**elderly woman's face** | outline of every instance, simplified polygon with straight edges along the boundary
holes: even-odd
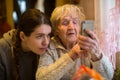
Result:
[[[76,13],[72,13],[70,14],[65,16],[61,18],[60,23],[59,22],[57,33],[59,37],[65,46],[66,43],[70,44],[68,43],[71,43],[76,42],[79,35],[81,26],[80,27],[80,22],[79,18]]]

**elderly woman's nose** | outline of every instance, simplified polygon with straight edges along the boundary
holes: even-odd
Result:
[[[74,27],[74,25],[72,21],[70,21],[68,27],[69,29],[73,29]]]

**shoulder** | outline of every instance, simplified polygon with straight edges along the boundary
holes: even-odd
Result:
[[[13,29],[11,30],[6,33],[5,32],[3,36],[0,40],[0,49],[4,50],[5,51],[11,48],[13,44],[13,38],[15,34],[16,30],[17,29]],[[0,50],[0,52],[1,52],[1,51]]]
[[[0,39],[0,57],[5,58],[6,57],[7,58],[8,56],[8,59],[11,53],[11,47],[13,47],[9,45],[4,39]]]
[[[9,48],[10,50],[11,47],[9,43],[3,38],[0,39],[0,54],[1,52],[1,51],[5,51]]]
[[[12,43],[13,42],[8,39],[8,40],[6,39],[10,36],[6,36],[11,34],[9,33],[5,33],[4,35],[0,40],[0,56],[1,58],[4,62],[8,59],[10,59],[11,54],[11,50],[12,44],[11,46]],[[13,30],[12,29],[12,31],[13,31]]]
[[[60,41],[61,40],[57,37],[52,37],[51,40],[49,48],[52,49],[63,49],[64,48]]]
[[[15,37],[16,35],[17,30],[15,29],[13,29],[9,31],[3,35],[4,40],[10,45],[12,45]]]
[[[50,41],[49,48],[50,49],[56,49],[57,42],[55,38],[56,37],[52,37]]]

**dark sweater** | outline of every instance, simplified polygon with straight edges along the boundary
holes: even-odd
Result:
[[[14,75],[13,75],[15,71],[16,73],[16,68],[14,68],[15,66],[15,62],[14,62],[15,60],[13,59],[12,52],[11,48],[13,43],[12,38],[14,36],[15,32],[15,30],[12,30],[8,32],[9,33],[4,34],[3,38],[0,39],[0,80],[15,80]],[[17,69],[20,77],[19,76],[19,80],[35,80],[35,74],[37,66],[37,55],[33,54],[35,53],[29,52],[25,52],[21,51],[21,55],[20,55],[18,63],[19,65]]]
[[[25,52],[21,54],[23,55],[20,56],[19,62],[19,65],[18,70],[19,68],[20,79],[18,80],[35,80],[35,75],[37,67],[37,55],[33,54],[35,53],[29,52]]]

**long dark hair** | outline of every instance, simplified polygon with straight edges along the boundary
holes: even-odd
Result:
[[[38,25],[45,24],[50,25],[51,27],[51,23],[48,17],[47,16],[46,17],[44,13],[37,9],[29,9],[27,10],[22,14],[17,27],[17,30],[15,38],[14,47],[13,45],[14,60],[16,65],[17,73],[17,80],[19,80],[19,71],[17,65],[19,65],[19,58],[21,54],[22,49],[21,45],[20,32],[23,31],[26,36],[30,36],[33,31],[34,31],[37,26],[38,28]]]

